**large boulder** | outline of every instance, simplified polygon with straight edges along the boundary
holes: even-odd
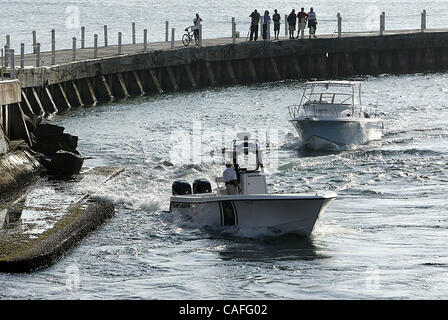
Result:
[[[78,153],[76,150],[78,143],[78,138],[79,137],[64,133],[63,134],[50,136],[44,136],[36,137],[37,141],[32,147],[34,150],[44,154],[50,156],[54,155],[57,151],[62,150],[74,153]]]
[[[69,175],[78,174],[83,166],[84,158],[78,154],[62,150],[58,150],[52,158],[49,167],[49,173],[56,175]]]
[[[39,124],[36,128],[33,133],[37,140],[33,147],[34,150],[44,154],[50,156],[54,155],[58,150],[62,150],[78,154],[76,150],[78,142],[78,137],[65,133],[64,132],[65,128],[60,126],[46,123],[44,124]]]
[[[43,138],[45,138],[62,135],[65,129],[64,127],[47,123],[43,124],[39,124],[37,125],[35,131],[34,129],[34,134],[38,139]]]

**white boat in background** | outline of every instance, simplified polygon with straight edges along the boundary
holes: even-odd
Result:
[[[296,129],[303,145],[314,150],[341,150],[348,149],[354,145],[366,144],[370,141],[382,138],[383,134],[383,121],[368,111],[366,107],[362,105],[361,98],[361,83],[352,81],[316,81],[306,83],[304,91],[299,105],[293,105],[289,107],[290,120]]]
[[[193,187],[185,180],[175,181],[172,186],[172,195],[170,201],[170,212],[179,211],[189,215],[195,223],[202,225],[217,226],[235,226],[247,228],[266,228],[277,233],[296,233],[304,235],[310,235],[319,217],[337,196],[334,192],[299,193],[295,194],[268,194],[259,144],[257,140],[250,140],[249,135],[245,133],[239,136],[239,140],[234,140],[231,151],[233,167],[237,173],[238,180],[242,189],[239,195],[227,195],[226,188],[221,185],[224,181],[222,177],[216,177],[217,189],[212,193],[211,183],[204,179],[198,179],[193,182]],[[252,164],[256,167],[250,169],[239,167],[239,156],[255,158]]]

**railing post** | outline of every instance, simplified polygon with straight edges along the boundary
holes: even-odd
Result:
[[[76,59],[76,37],[73,37],[72,42],[73,42],[72,47],[72,61],[75,61]]]
[[[382,36],[384,32],[383,21],[384,17],[381,13],[380,18],[380,36]]]
[[[236,24],[235,19],[236,18],[232,17],[232,43],[235,44],[236,42]]]
[[[9,64],[8,62],[9,58],[9,54],[8,56],[9,49],[7,45],[5,45],[4,48],[4,64],[5,68],[7,68]]]
[[[172,28],[171,31],[171,49],[174,49],[174,44],[175,32],[175,28]]]
[[[84,49],[85,47],[85,28],[83,25],[81,28],[81,48]]]
[[[260,20],[260,24],[259,28],[260,32],[260,38],[264,37],[263,36],[263,29],[264,17],[265,16],[261,15]]]
[[[132,22],[132,43],[135,44],[136,44],[136,27],[135,22]]]
[[[383,33],[385,30],[385,21],[386,15],[385,17],[385,12],[382,12],[383,20],[382,18],[383,24]]]
[[[268,20],[267,23],[267,40],[270,41],[270,20]]]
[[[285,15],[285,29],[284,27],[285,31],[285,36],[288,36],[288,24],[287,19],[288,15],[286,13]]]
[[[0,63],[1,63],[0,65],[1,79],[4,80],[3,73],[4,59],[3,48],[1,48],[0,51]]]
[[[33,47],[33,54],[36,54],[37,49],[36,51],[37,40],[36,31],[32,31],[32,39],[33,45],[32,43]]]
[[[337,13],[337,17],[338,29],[338,38],[341,38],[342,30],[342,18],[340,13]]]
[[[21,47],[20,62],[20,66],[23,70],[24,67],[25,53],[25,44],[23,43],[21,43]]]
[[[426,28],[426,10],[423,10],[421,14],[421,32],[424,32]]]
[[[8,65],[9,63],[10,58],[9,51],[11,47],[10,42],[10,35],[6,35],[6,43],[5,48],[8,48],[6,49],[5,50],[5,57],[6,57],[5,61],[6,61]]]
[[[165,21],[165,42],[168,42],[169,40],[169,21]]]
[[[202,24],[200,24],[199,27],[199,39],[198,44],[201,48],[202,44]]]
[[[55,63],[56,54],[55,45],[55,29],[52,29],[51,32],[51,65],[54,65]]]
[[[95,59],[98,58],[98,35],[96,34],[94,34],[94,57]]]
[[[143,48],[146,53],[147,49],[147,29],[142,30],[144,31],[143,38],[144,39],[143,42]]]
[[[15,79],[16,78],[15,69],[14,49],[9,49],[9,53],[10,67],[10,77],[11,79]]]
[[[36,67],[40,67],[40,43],[36,43]]]
[[[120,32],[118,32],[118,55],[121,55],[122,51],[122,33]]]
[[[107,47],[108,45],[108,38],[107,29],[107,25],[104,25],[104,46]]]

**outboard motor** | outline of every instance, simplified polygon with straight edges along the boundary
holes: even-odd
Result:
[[[174,181],[172,185],[172,195],[183,195],[192,194],[192,190],[191,186],[187,181],[183,180],[176,180],[178,181]]]
[[[193,193],[196,194],[207,193],[211,193],[212,191],[211,185],[209,181],[205,179],[195,179],[193,183]]]

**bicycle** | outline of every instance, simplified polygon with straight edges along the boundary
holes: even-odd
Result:
[[[191,42],[195,41],[195,43],[197,43],[197,39],[196,41],[194,34],[193,26],[190,26],[185,29],[186,33],[182,36],[182,44],[183,42],[184,46],[188,46]]]

